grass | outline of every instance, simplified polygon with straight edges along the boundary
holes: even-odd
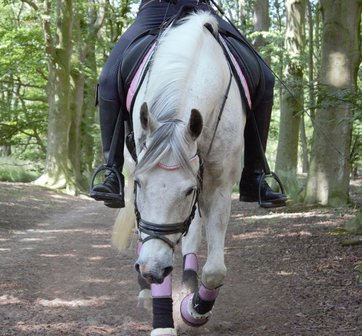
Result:
[[[34,171],[34,165],[28,162],[18,160],[14,158],[8,157],[2,157],[0,160],[0,181],[13,182],[30,182],[35,180],[39,176],[38,172]]]

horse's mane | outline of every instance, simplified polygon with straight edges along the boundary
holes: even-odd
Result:
[[[185,126],[190,116],[190,111],[182,111],[182,103],[187,97],[188,90],[192,84],[190,79],[194,69],[198,64],[197,60],[206,34],[211,34],[204,28],[205,23],[210,23],[217,32],[217,21],[212,15],[206,12],[199,12],[185,18],[173,28],[172,26],[165,30],[161,36],[155,52],[148,77],[145,77],[147,102],[151,113],[161,125],[151,136],[151,144],[137,167],[137,171],[144,171],[160,161],[166,154],[171,155],[171,161],[190,171],[191,169],[187,152],[187,147],[190,141],[185,135]]]

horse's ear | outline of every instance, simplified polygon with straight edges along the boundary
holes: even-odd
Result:
[[[140,112],[140,118],[142,129],[151,133],[157,128],[157,123],[153,117],[149,112],[148,106],[146,102],[144,102],[141,107]]]
[[[192,139],[195,140],[200,136],[203,126],[203,122],[201,114],[198,109],[192,109],[191,112],[191,114],[188,126],[188,130]]]

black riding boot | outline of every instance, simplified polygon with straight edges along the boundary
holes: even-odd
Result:
[[[260,191],[260,200],[259,197],[259,184],[263,174],[265,167],[261,151],[261,146],[252,120],[250,119],[254,116],[249,116],[246,123],[244,133],[245,143],[244,166],[239,186],[240,198],[239,196],[240,201],[249,202],[259,202],[261,207],[270,208],[285,206],[287,197],[282,192],[274,192],[264,179],[261,184]],[[270,122],[272,107],[272,102],[268,102],[260,105],[254,113],[259,134],[264,152],[265,152]]]
[[[124,123],[122,119],[118,123],[119,127],[118,131],[115,129],[119,113],[123,113],[119,109],[119,104],[116,102],[103,99],[99,96],[99,105],[100,121],[103,152],[107,165],[110,169],[106,169],[105,179],[102,183],[95,185],[90,192],[91,197],[98,201],[103,201],[106,206],[113,208],[121,208],[125,206],[124,201],[124,177],[122,174],[124,159],[123,155],[124,145]]]

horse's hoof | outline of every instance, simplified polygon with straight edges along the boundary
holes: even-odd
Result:
[[[177,336],[177,334],[176,329],[172,328],[158,328],[153,330],[152,331],[150,335],[151,336]]]
[[[195,311],[192,304],[193,295],[195,295],[192,293],[188,295],[182,300],[182,301],[180,306],[181,314],[183,321],[188,325],[194,327],[199,327],[205,324],[209,321],[211,315],[211,311],[205,314],[200,314]]]

